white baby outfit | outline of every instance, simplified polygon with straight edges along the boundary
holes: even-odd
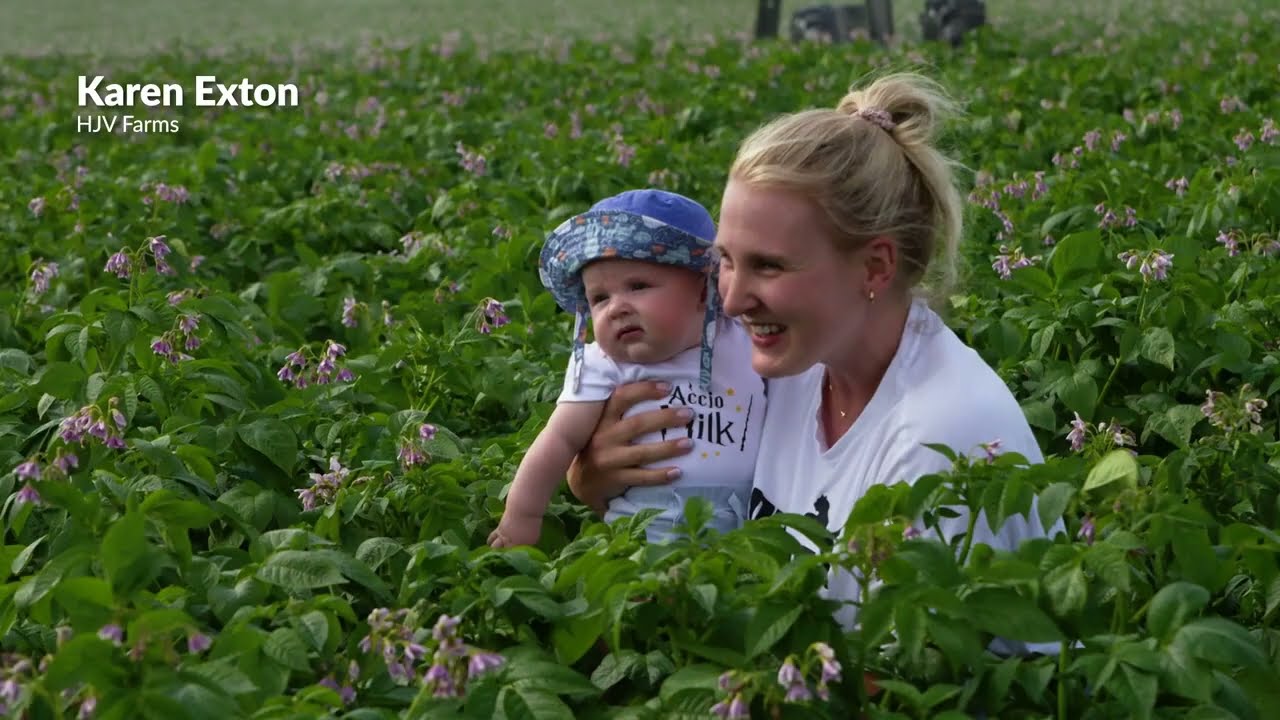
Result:
[[[711,393],[699,389],[699,348],[695,346],[664,362],[646,365],[612,360],[593,342],[585,346],[581,384],[576,394],[572,389],[575,367],[571,359],[559,402],[606,401],[617,386],[637,381],[666,381],[673,387],[666,399],[640,402],[625,414],[629,416],[664,407],[688,406],[696,413],[686,428],[669,429],[639,437],[633,442],[641,444],[686,436],[695,443],[690,453],[655,463],[647,467],[677,466],[683,471],[680,479],[663,486],[635,487],[611,501],[604,519],[607,523],[651,507],[664,510],[647,528],[649,542],[661,542],[679,534],[677,526],[684,521],[684,504],[691,497],[704,497],[712,503],[713,515],[708,525],[724,532],[740,527],[746,515],[765,414],[764,382],[751,367],[751,344],[749,334],[737,320],[721,319],[713,348]]]

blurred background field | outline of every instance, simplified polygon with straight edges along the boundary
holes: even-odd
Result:
[[[546,36],[569,34],[585,39],[605,37],[624,39],[639,34],[664,35],[679,39],[754,30],[757,0],[646,0],[627,3],[609,0],[109,0],[3,0],[0,4],[0,55],[89,54],[136,55],[175,47],[221,51],[283,47],[338,48],[376,40],[396,44],[434,41],[454,31],[504,46],[540,43]],[[1152,20],[1167,18],[1189,27],[1207,23],[1227,23],[1277,4],[1280,0],[1084,0],[1076,3],[1051,0],[993,0],[987,4],[989,25],[1015,33],[1081,35],[1109,25],[1112,32],[1131,32]],[[896,34],[907,42],[920,38],[919,16],[926,0],[894,0]],[[786,36],[788,19],[798,9],[822,3],[803,0],[783,0],[781,33]],[[1251,28],[1256,32],[1276,31],[1262,24]]]

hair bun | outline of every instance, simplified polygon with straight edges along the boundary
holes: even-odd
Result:
[[[956,104],[935,81],[914,73],[897,73],[883,76],[865,86],[852,89],[837,103],[837,111],[870,121],[887,130],[892,130],[897,141],[909,144],[931,143],[936,137],[945,118],[958,110]],[[887,116],[889,123],[884,122]]]

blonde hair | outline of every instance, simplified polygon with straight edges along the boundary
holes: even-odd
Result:
[[[834,109],[816,109],[785,115],[758,129],[742,143],[728,176],[742,183],[793,190],[816,201],[836,232],[837,250],[853,252],[878,236],[895,238],[902,259],[895,282],[906,289],[923,282],[936,298],[944,297],[956,282],[958,249],[962,231],[963,202],[954,181],[953,162],[934,146],[945,117],[959,109],[938,83],[916,73],[897,73],[883,76],[862,89],[851,89]]]

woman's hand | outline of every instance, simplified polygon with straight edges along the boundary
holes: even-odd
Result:
[[[588,443],[571,464],[568,475],[569,489],[575,497],[601,515],[605,513],[608,500],[622,494],[631,486],[648,486],[665,484],[679,478],[679,470],[673,467],[645,468],[640,466],[673,458],[687,453],[693,444],[687,437],[658,442],[633,445],[634,440],[646,434],[687,425],[692,416],[690,408],[672,408],[653,410],[624,419],[623,415],[639,401],[664,399],[670,391],[670,384],[654,382],[637,382],[619,386],[606,403],[601,418]]]

